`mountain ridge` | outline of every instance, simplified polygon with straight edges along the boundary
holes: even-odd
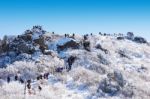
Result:
[[[67,34],[61,35],[53,33],[55,32],[50,33],[43,30],[41,26],[33,26],[32,30],[26,30],[25,33],[16,37],[5,37],[0,43],[0,76],[2,84],[1,93],[6,92],[4,96],[1,94],[0,97],[7,97],[12,98],[16,90],[20,91],[16,95],[20,95],[20,99],[27,95],[29,99],[37,98],[44,99],[49,97],[62,99],[65,98],[72,98],[76,97],[86,99],[110,98],[119,99],[125,98],[144,99],[148,99],[150,95],[150,87],[148,86],[150,83],[150,71],[150,51],[150,46],[149,42],[142,37],[136,37],[132,32],[128,32],[127,35],[119,34],[115,34],[113,35],[104,33],[94,34],[79,35],[75,34]],[[18,82],[14,82],[15,76],[18,75],[17,77],[25,82],[31,79],[31,88],[36,83],[40,81],[37,78],[40,75],[44,75],[45,73],[49,73],[48,79],[43,78],[40,80],[41,91],[37,91],[37,87],[33,87],[31,91],[31,95],[27,91],[26,95],[22,94],[23,90],[23,87],[19,79]],[[20,88],[13,87],[12,91],[10,92],[8,87],[13,86],[20,86]],[[8,76],[12,82],[8,83]],[[37,94],[33,95],[34,89]],[[7,93],[12,93],[9,97]]]

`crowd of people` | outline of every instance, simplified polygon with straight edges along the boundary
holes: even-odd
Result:
[[[32,82],[36,80],[37,83],[36,84],[36,88],[40,91],[42,90],[42,80],[48,80],[49,73],[43,73],[45,74],[41,74],[36,77],[36,79],[29,79],[27,80],[23,79],[17,75],[16,75],[12,77],[13,76],[8,76],[7,79],[7,83],[9,83],[13,80],[10,78],[14,78],[13,81],[17,81],[23,84],[25,84],[25,94],[27,90],[28,94],[35,94],[36,93],[34,87],[35,89],[35,86],[32,85]]]

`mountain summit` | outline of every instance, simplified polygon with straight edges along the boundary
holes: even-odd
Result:
[[[76,34],[66,34],[62,35],[45,31],[41,26],[33,26],[32,30],[26,30],[23,35],[13,36],[5,36],[0,42],[0,99],[12,99],[18,97],[18,99],[58,99],[72,99],[76,98],[83,99],[97,99],[101,98],[106,99],[124,99],[128,98],[139,99],[149,99],[150,97],[150,56],[150,45],[148,41],[142,37],[135,36],[132,32],[128,32],[127,35],[120,34],[108,34],[104,33],[80,35]]]

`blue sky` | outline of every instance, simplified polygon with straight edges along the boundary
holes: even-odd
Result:
[[[45,30],[52,32],[50,31],[54,31],[57,33],[77,33],[82,34],[94,32],[93,33],[103,32],[110,33],[125,33],[129,31],[133,31],[136,35],[140,35],[145,37],[150,40],[150,0],[0,0],[0,38],[4,35],[15,35],[20,34],[24,32],[24,30],[29,29],[34,25],[42,25]]]

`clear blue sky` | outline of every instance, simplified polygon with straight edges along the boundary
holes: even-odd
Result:
[[[92,33],[98,33],[99,31],[109,33],[115,33],[113,32],[120,33],[118,32],[125,33],[131,31],[138,35],[145,36],[148,40],[150,37],[150,0],[0,0],[0,36],[7,35],[14,35],[23,33],[24,30],[30,28],[34,25],[41,25],[48,31],[54,31],[58,33],[79,33],[81,34],[94,32]]]

